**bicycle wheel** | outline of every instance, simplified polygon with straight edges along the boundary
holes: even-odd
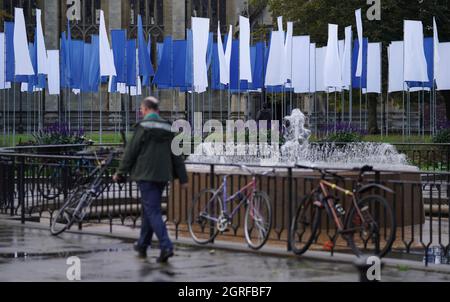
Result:
[[[297,255],[301,255],[305,253],[309,248],[316,238],[317,231],[320,225],[321,215],[321,209],[314,204],[314,200],[313,195],[309,195],[304,197],[300,204],[292,221],[289,241],[293,252]]]
[[[255,250],[261,249],[265,244],[269,238],[272,225],[272,211],[271,207],[270,200],[266,193],[262,192],[256,192],[253,197],[253,199],[247,203],[245,218],[245,237],[249,247]]]
[[[380,196],[373,195],[364,198],[358,202],[358,207],[361,212],[363,217],[361,217],[356,209],[352,208],[349,214],[347,225],[347,229],[353,231],[348,234],[347,239],[350,247],[358,257],[364,254],[373,255],[380,257],[385,256],[390,250],[395,239],[396,224],[392,209],[386,200]]]
[[[67,200],[61,208],[54,213],[51,220],[51,226],[50,230],[52,235],[56,236],[62,233],[68,229],[74,224],[80,203],[84,202],[87,197],[89,193],[85,189],[84,187],[79,187],[78,189],[68,196]]]
[[[206,244],[212,242],[219,232],[216,226],[223,211],[222,201],[220,197],[215,195],[216,191],[208,189],[199,193],[193,201],[188,220],[189,231],[194,241],[199,244]]]

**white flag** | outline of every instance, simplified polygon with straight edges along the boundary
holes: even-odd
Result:
[[[404,81],[410,81],[427,82],[429,81],[427,67],[427,63],[424,48],[424,44],[423,25],[421,21],[415,21],[405,20],[404,27],[404,49],[405,59],[404,70]]]
[[[433,34],[434,54],[434,75],[436,79],[436,75],[439,71],[440,57],[440,53],[439,48],[440,50],[439,43],[440,45],[439,39],[438,30],[435,18],[433,18]]]
[[[366,93],[381,93],[381,43],[369,43],[368,45],[367,76],[367,86]]]
[[[29,50],[24,16],[22,8],[15,8],[14,37],[14,41],[15,67],[15,76],[24,75],[26,76],[35,74],[31,60]]]
[[[405,87],[404,78],[404,45],[403,41],[394,41],[389,45],[388,50],[388,93],[395,92],[404,91]]]
[[[218,29],[218,41],[217,45],[218,49],[218,53],[220,72],[220,83],[226,85],[230,84],[230,69],[231,57],[232,37],[232,26],[230,26],[230,31],[228,35],[227,45],[226,46],[226,50],[224,50],[221,33],[220,28],[220,24],[219,22]]]
[[[207,64],[206,59],[208,46],[209,36],[209,28],[210,20],[207,18],[201,18],[193,17],[192,20],[193,49],[193,85],[196,92],[200,93],[205,92],[208,86],[208,79]]]
[[[283,24],[283,18],[284,17],[280,16],[277,18],[278,30],[279,31],[284,31]]]
[[[360,77],[362,76],[363,64],[363,27],[361,13],[361,9],[359,9],[355,11],[355,13],[358,35],[359,49],[358,56],[356,73],[356,77]]]
[[[316,84],[316,92],[327,92],[329,91],[325,84],[324,79],[324,74],[325,66],[324,66],[327,49],[327,47],[323,47],[321,48],[316,48],[316,78],[315,76]]]
[[[116,76],[116,70],[112,53],[109,42],[105,24],[104,13],[101,9],[100,12],[100,17],[99,40],[99,47],[100,69],[100,76]]]
[[[324,85],[327,87],[342,87],[342,81],[341,62],[339,53],[338,38],[338,25],[333,24],[329,24],[328,29],[328,40],[324,62]]]
[[[352,83],[351,84],[352,78],[351,74],[352,72],[352,38],[352,27],[350,26],[345,28],[345,33],[344,50],[342,66],[342,76],[343,84],[347,90],[348,89],[349,89]]]
[[[0,33],[0,90],[5,89],[6,84],[5,81],[6,76],[5,71],[6,73],[5,59],[6,61],[5,54],[5,46],[6,48],[5,41],[5,35],[4,33]]]
[[[48,74],[47,67],[47,52],[42,28],[41,15],[41,11],[40,9],[36,9],[36,32],[37,42],[36,40],[37,46],[37,69],[38,69],[37,73],[40,74]]]
[[[282,66],[282,80],[281,78],[282,83],[287,83],[292,80],[292,66],[293,44],[293,23],[288,21],[287,25],[287,29],[286,40],[284,44],[284,52]]]
[[[308,93],[310,90],[310,79],[309,81],[310,73],[310,36],[297,36],[293,38],[293,48],[295,51],[295,55],[292,59],[292,84],[295,93]]]
[[[239,38],[240,42],[239,43],[239,79],[248,81],[248,83],[252,83],[251,59],[250,50],[250,23],[248,18],[241,16],[239,18],[240,31]]]
[[[436,78],[436,82],[437,90],[441,91],[442,90],[450,90],[450,69],[448,68],[439,68],[436,73],[435,78]],[[441,66],[450,66],[450,43],[441,43],[439,44],[440,54],[440,62]]]
[[[48,84],[49,94],[52,95],[59,95],[60,93],[60,67],[59,63],[60,59],[59,50],[50,50],[47,52],[48,56]]]
[[[280,31],[273,31],[271,36],[269,57],[268,60],[266,73],[265,84],[267,86],[275,86],[285,84],[281,81],[282,75],[282,63],[283,59],[282,58],[284,54],[284,32]]]
[[[310,77],[309,92],[311,93],[315,93],[316,91],[316,65],[317,67],[316,60],[316,44],[314,43],[313,42],[310,46],[310,57],[309,55],[310,61]]]

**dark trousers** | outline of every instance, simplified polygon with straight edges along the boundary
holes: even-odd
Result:
[[[166,226],[162,218],[161,204],[162,194],[167,184],[168,183],[150,182],[139,182],[139,188],[141,192],[142,198],[143,215],[142,220],[141,235],[138,244],[141,248],[147,249],[151,244],[153,234],[155,233],[159,241],[161,250],[173,250],[173,245],[170,240]]]

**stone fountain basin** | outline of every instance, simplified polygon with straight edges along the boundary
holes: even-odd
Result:
[[[169,216],[171,220],[176,221],[181,225],[187,225],[189,209],[195,196],[204,189],[211,188],[218,188],[222,181],[223,175],[230,175],[228,179],[228,194],[233,193],[251,181],[251,176],[237,167],[221,166],[214,166],[214,187],[210,183],[211,165],[187,165],[188,174],[190,182],[189,189],[182,191],[176,181],[169,195]],[[286,168],[276,168],[276,176],[258,176],[258,187],[270,196],[273,212],[273,230],[279,238],[285,237],[290,226],[290,212],[294,215],[295,209],[302,197],[318,184],[320,177],[319,173],[309,170],[293,169],[293,209],[290,211],[288,197],[288,173]],[[382,194],[395,210],[397,227],[423,224],[425,220],[424,207],[420,182],[420,173],[410,173],[416,169],[409,167],[402,171],[381,172],[380,177],[382,184],[393,190],[396,194]],[[354,181],[357,177],[358,172],[340,172],[339,174],[346,178],[345,183],[341,182],[337,185],[351,189]],[[240,229],[239,234],[243,230],[244,222],[244,214],[243,209],[240,216],[234,219],[233,224]],[[343,194],[338,193],[341,203],[347,209],[352,202]],[[250,168],[259,174],[272,170],[271,167]],[[376,180],[374,174],[364,176],[367,182]],[[322,227],[327,228],[327,220],[322,218]]]

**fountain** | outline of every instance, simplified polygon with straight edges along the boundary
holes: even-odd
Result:
[[[306,116],[298,109],[294,109],[291,115],[284,118],[283,123],[283,131],[284,144],[279,148],[273,145],[265,144],[253,144],[207,143],[200,144],[189,158],[188,162],[214,163],[221,164],[231,163],[236,164],[249,164],[263,166],[282,166],[300,164],[304,166],[312,166],[345,169],[368,165],[374,166],[375,169],[393,171],[405,170],[410,171],[417,171],[417,167],[409,166],[405,154],[399,154],[394,146],[386,143],[353,143],[342,145],[336,145],[335,143],[313,144],[309,142],[311,131],[305,128]]]
[[[411,185],[420,182],[420,173],[407,173],[418,171],[417,167],[409,166],[405,155],[398,153],[394,146],[382,143],[351,143],[343,146],[331,143],[321,144],[309,143],[311,131],[305,128],[306,122],[305,116],[300,110],[294,109],[291,114],[283,120],[283,132],[284,144],[280,147],[276,144],[232,144],[207,142],[199,145],[189,158],[187,167],[190,180],[193,184],[185,191],[181,190],[180,185],[176,182],[169,198],[176,204],[181,199],[181,206],[170,207],[170,215],[182,224],[187,222],[187,212],[183,207],[189,207],[191,199],[203,189],[220,186],[221,178],[212,177],[210,164],[214,164],[214,176],[229,175],[228,182],[230,188],[236,189],[246,185],[249,180],[247,172],[241,170],[235,165],[242,164],[251,165],[257,173],[264,172],[276,167],[276,176],[260,176],[259,181],[261,187],[269,196],[272,202],[273,208],[276,213],[289,213],[289,204],[287,200],[290,176],[292,176],[293,202],[310,192],[311,187],[317,184],[319,174],[311,170],[293,169],[288,174],[288,169],[297,163],[306,166],[324,167],[339,169],[356,168],[365,165],[372,165],[376,170],[383,171],[379,174],[381,182],[396,192],[385,197],[394,208],[398,225],[407,226],[423,222],[425,218],[423,213],[422,192],[419,186]],[[346,182],[339,184],[351,189],[358,172],[351,171],[341,171],[340,174],[346,178]],[[290,220],[286,219],[277,227],[286,231],[289,227]],[[366,181],[375,181],[375,174],[365,176]],[[347,197],[343,197],[346,204],[351,204]],[[287,234],[283,232],[279,237],[285,238]],[[408,207],[401,203],[407,201]],[[212,178],[215,183],[211,185]]]

